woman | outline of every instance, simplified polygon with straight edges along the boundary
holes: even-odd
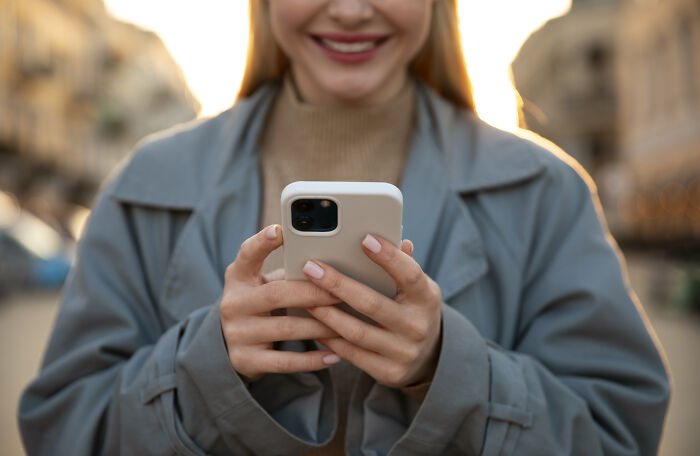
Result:
[[[23,437],[29,454],[398,454],[654,454],[670,393],[664,366],[628,288],[616,248],[604,225],[592,184],[581,169],[561,151],[490,128],[475,116],[457,29],[455,0],[251,0],[251,48],[239,102],[222,114],[165,132],[142,143],[120,173],[103,189],[85,233],[41,371],[22,397],[19,414]],[[405,202],[404,234],[408,237],[399,250],[377,237],[367,236],[358,247],[395,277],[401,291],[395,299],[384,298],[320,262],[307,263],[308,283],[279,280],[279,190],[289,181],[298,180],[382,180],[401,185]],[[381,324],[374,328],[330,305],[343,301]],[[284,316],[282,308],[306,308],[314,318]]]

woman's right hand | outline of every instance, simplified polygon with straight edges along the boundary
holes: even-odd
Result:
[[[314,318],[283,316],[274,316],[270,313],[276,309],[313,307],[336,304],[341,301],[318,286],[306,281],[267,280],[261,273],[263,262],[268,255],[283,243],[280,225],[271,225],[249,238],[242,244],[235,260],[226,268],[224,289],[220,303],[220,319],[229,357],[235,370],[250,381],[258,379],[265,373],[294,373],[320,370],[339,361],[339,357],[329,350],[320,350],[304,352],[278,351],[273,349],[273,341],[298,340],[339,337],[335,332]]]

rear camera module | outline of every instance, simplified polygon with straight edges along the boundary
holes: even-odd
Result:
[[[293,227],[298,231],[307,232],[329,232],[335,230],[338,224],[338,209],[337,205],[334,201],[327,199],[315,199],[306,198],[293,201],[291,205],[291,218]]]

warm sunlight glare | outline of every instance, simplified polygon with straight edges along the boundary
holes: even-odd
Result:
[[[169,50],[184,72],[188,85],[201,104],[201,116],[212,115],[228,108],[233,102],[242,78],[247,46],[248,21],[247,0],[200,0],[196,2],[164,0],[104,0],[108,10],[117,17],[158,33]]]
[[[572,0],[541,0],[533,1],[511,0],[462,0],[458,1],[464,52],[470,77],[473,85],[475,102],[480,118],[502,129],[513,130],[517,128],[517,100],[511,83],[509,67],[518,50],[529,34],[550,18],[560,15],[569,9]]]
[[[233,101],[241,80],[247,43],[247,0],[204,0],[189,2],[158,0],[105,0],[108,9],[116,16],[157,32],[182,68],[191,89],[202,105],[201,116],[215,114],[229,107]],[[508,66],[522,43],[530,33],[548,19],[563,13],[569,8],[571,0],[539,0],[535,2],[524,2],[520,0],[459,0],[459,7],[466,60],[474,88],[477,110],[483,119],[500,128],[511,130],[517,128],[517,107],[516,98],[511,85]]]

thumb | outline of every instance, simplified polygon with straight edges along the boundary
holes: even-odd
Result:
[[[407,239],[404,239],[401,244],[401,250],[405,253],[410,256],[412,256],[414,249],[413,242]]]
[[[265,259],[271,252],[279,247],[283,242],[280,226],[275,224],[267,227],[245,240],[241,246],[235,260],[227,269],[227,273],[231,279],[239,281],[245,281],[258,278]]]

